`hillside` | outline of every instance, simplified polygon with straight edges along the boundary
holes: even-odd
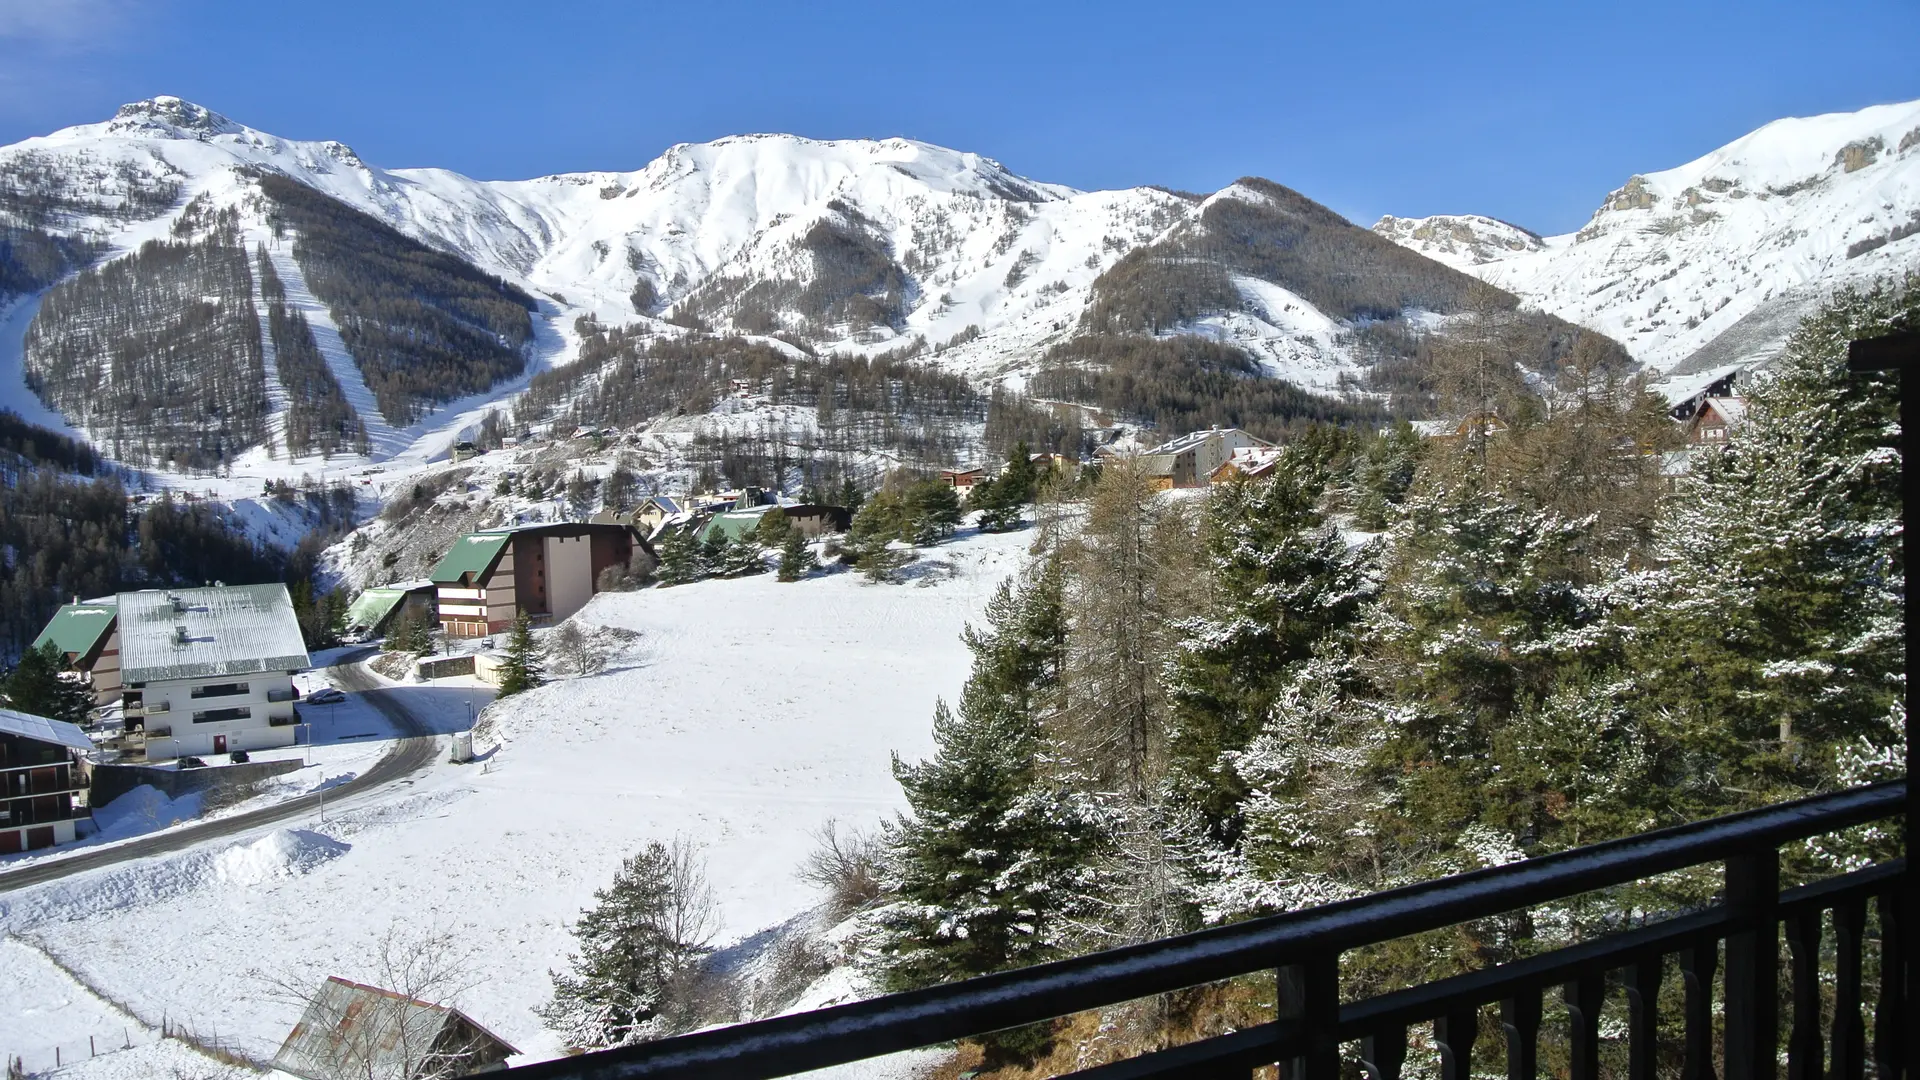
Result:
[[[1778,120],[1680,167],[1638,175],[1607,195],[1586,226],[1575,233],[1543,239],[1492,219],[1467,215],[1408,219],[1385,217],[1374,228],[1381,236],[1481,277],[1555,314],[1606,333],[1623,343],[1638,360],[1659,370],[1687,370],[1772,356],[1798,322],[1836,283],[1880,277],[1920,263],[1920,100],[1845,113]]]

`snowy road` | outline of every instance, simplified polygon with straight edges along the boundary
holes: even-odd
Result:
[[[258,809],[67,857],[38,862],[0,874],[0,894],[101,867],[185,849],[212,839],[239,835],[265,825],[309,814],[325,799],[330,805],[383,787],[408,776],[430,764],[437,744],[430,723],[408,710],[403,696],[383,686],[359,664],[377,651],[371,647],[343,655],[332,669],[335,678],[346,688],[358,694],[406,734],[366,772],[326,792],[314,792]]]

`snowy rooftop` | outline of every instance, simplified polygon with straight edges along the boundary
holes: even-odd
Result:
[[[1242,439],[1261,446],[1272,445],[1236,428],[1211,428],[1184,435],[1146,451],[1148,455],[1178,454],[1204,443],[1210,438],[1230,434],[1236,434]]]
[[[124,682],[132,687],[149,682],[278,671],[291,672],[311,666],[287,588],[281,584],[124,592],[119,598],[122,669]]]
[[[1737,375],[1743,371],[1746,365],[1742,363],[1734,363],[1699,372],[1673,376],[1651,387],[1653,391],[1662,395],[1670,406],[1676,406],[1699,397],[1728,376]]]
[[[0,733],[23,737],[35,741],[63,745],[73,749],[92,750],[94,745],[80,728],[71,723],[0,707]]]

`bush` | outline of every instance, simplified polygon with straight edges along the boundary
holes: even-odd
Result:
[[[882,847],[878,835],[851,828],[843,828],[837,820],[829,818],[813,836],[816,845],[797,872],[801,880],[820,889],[826,894],[833,917],[836,922],[873,903],[883,893],[878,873]]]

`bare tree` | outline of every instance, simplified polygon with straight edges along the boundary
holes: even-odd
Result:
[[[798,872],[801,880],[826,892],[832,918],[842,919],[872,903],[881,893],[879,878],[880,840],[874,833],[841,825],[836,819],[830,818],[812,835],[816,845],[803,862]]]
[[[313,1028],[302,1045],[308,1064],[335,1080],[445,1080],[474,1072],[481,1043],[478,1034],[449,1019],[457,999],[481,983],[474,966],[478,950],[449,932],[422,932],[394,923],[348,975],[310,970],[249,973],[264,995],[301,1008],[303,1025]],[[335,979],[349,978],[363,987],[344,986]]]
[[[577,621],[569,619],[559,624],[549,635],[546,644],[548,655],[561,665],[578,675],[586,675],[600,670],[606,663],[606,650],[594,632],[583,629]]]

